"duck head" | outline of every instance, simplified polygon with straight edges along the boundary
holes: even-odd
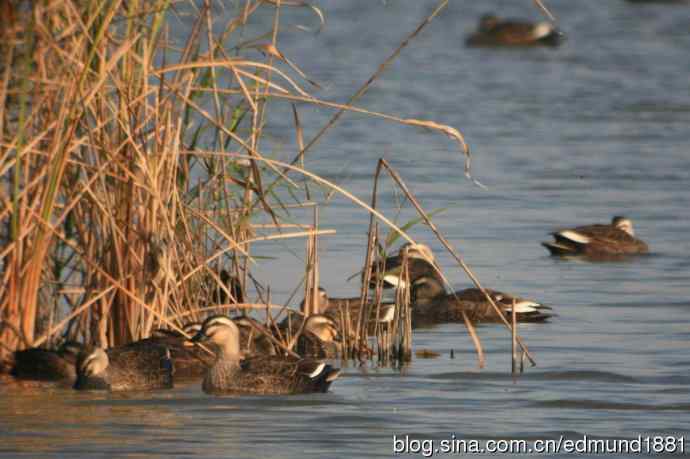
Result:
[[[612,226],[613,226],[625,232],[631,236],[634,236],[634,232],[631,220],[625,217],[621,216],[614,216],[612,220]]]
[[[100,348],[96,348],[89,352],[82,352],[76,362],[77,376],[74,387],[75,389],[98,390],[106,390],[110,387],[107,370],[110,363],[108,356],[104,350]]]
[[[339,336],[339,332],[335,322],[326,316],[319,314],[312,314],[307,320],[304,327],[305,331],[310,333],[318,338],[323,342],[329,343],[335,341]]]
[[[411,293],[411,299],[413,304],[423,304],[429,302],[435,298],[446,293],[445,289],[438,279],[427,276],[422,276],[414,281],[412,284]]]
[[[213,344],[220,354],[232,359],[235,358],[239,361],[240,355],[240,334],[239,329],[235,322],[227,316],[223,315],[215,315],[206,319],[202,325],[201,329],[192,339],[193,342]]]
[[[78,363],[78,374],[88,377],[102,375],[109,366],[109,359],[105,351],[101,348],[97,348],[87,354],[82,356],[82,357]]]
[[[434,262],[435,258],[433,253],[429,246],[421,243],[407,243],[400,247],[399,254],[400,259],[402,259],[406,256],[410,258],[422,259],[429,262]]]
[[[329,298],[325,289],[319,286],[317,290],[317,296],[316,300],[320,311],[327,309],[329,304]],[[300,303],[300,309],[303,309],[305,300]]]
[[[406,243],[399,250],[398,257],[389,257],[386,261],[386,271],[382,273],[383,275],[384,288],[391,287],[404,288],[408,287],[401,277],[402,266],[403,260],[408,259],[407,266],[411,266],[414,262],[417,266],[424,266],[426,270],[434,271],[435,257],[432,251],[427,245],[419,243]],[[371,286],[376,287],[376,277],[373,272]]]

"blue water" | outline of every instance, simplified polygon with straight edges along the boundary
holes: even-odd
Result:
[[[479,371],[472,344],[462,324],[450,324],[414,331],[414,347],[442,353],[438,359],[416,359],[404,370],[348,367],[328,394],[291,397],[216,398],[204,395],[196,383],[165,392],[119,395],[78,394],[68,390],[37,391],[6,387],[0,388],[0,454],[10,457],[285,457],[392,457],[393,434],[423,439],[472,438],[544,439],[560,437],[632,438],[640,434],[688,435],[690,420],[689,218],[690,140],[690,9],[682,5],[633,5],[621,0],[581,1],[554,0],[549,2],[569,40],[559,49],[466,49],[462,43],[480,15],[491,9],[505,16],[539,19],[539,13],[530,1],[453,2],[402,54],[356,105],[370,110],[447,124],[461,130],[472,150],[472,175],[488,188],[482,189],[463,177],[463,161],[455,144],[442,134],[348,113],[307,155],[306,166],[369,201],[376,160],[384,156],[400,174],[427,210],[446,209],[433,219],[486,286],[534,298],[552,306],[559,316],[547,324],[524,324],[519,331],[538,363],[515,382],[510,375],[510,335],[495,324],[477,328],[487,355],[487,367]],[[316,96],[343,103],[434,6],[431,1],[319,1],[328,21],[320,35],[295,31],[290,24],[316,25],[307,9],[283,11],[280,50],[324,87]],[[557,227],[607,221],[615,214],[630,217],[639,236],[650,244],[652,255],[627,262],[596,264],[551,259],[538,243]],[[337,229],[337,235],[320,238],[321,283],[333,296],[357,294],[358,284],[345,278],[361,269],[369,215],[338,195],[320,211],[320,227]],[[276,257],[255,267],[254,274],[270,285],[276,302],[284,301],[303,273],[304,239],[257,244],[256,253]],[[292,159],[296,146],[290,106],[271,101],[264,152],[278,158]],[[470,283],[427,229],[418,224],[410,234],[432,246],[453,284],[460,289]],[[307,141],[324,125],[333,111],[299,104]],[[400,197],[387,181],[380,210],[395,217]],[[265,32],[271,23],[269,10],[251,26]],[[396,221],[404,223],[415,215],[407,204]],[[294,212],[295,221],[311,214]]]

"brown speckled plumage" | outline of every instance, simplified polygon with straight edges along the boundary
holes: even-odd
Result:
[[[595,224],[560,230],[552,233],[554,242],[542,242],[543,246],[554,256],[571,257],[579,257],[593,261],[619,260],[632,255],[647,253],[649,249],[645,242],[635,237],[631,221],[623,217],[613,217],[611,224]]]
[[[564,41],[564,34],[548,23],[543,22],[537,23],[530,23],[525,21],[508,19],[501,19],[492,14],[486,14],[480,18],[478,29],[466,38],[466,45],[474,47],[490,47],[511,46],[515,47],[536,46],[558,46]]]
[[[463,322],[463,312],[468,316],[469,320],[476,322],[499,322],[500,318],[490,303],[478,288],[470,288],[453,293],[447,293],[442,285],[432,278],[426,278],[422,277],[413,284],[412,293],[412,326],[416,327],[441,323]],[[518,322],[542,322],[553,316],[548,307],[535,302],[493,290],[485,289],[502,312],[506,320],[511,320],[511,309],[515,304]]]
[[[195,341],[213,343],[217,353],[217,358],[206,374],[202,387],[205,392],[215,394],[289,394],[327,391],[332,381],[338,377],[340,371],[323,362],[312,359],[299,359],[291,357],[267,356],[256,355],[241,359],[238,326],[226,316],[212,316],[205,321],[201,332],[195,337]]]
[[[173,364],[170,358],[170,352],[166,347],[154,344],[139,342],[106,350],[98,348],[82,352],[77,361],[77,378],[74,389],[85,390],[133,391],[171,388],[173,384]]]

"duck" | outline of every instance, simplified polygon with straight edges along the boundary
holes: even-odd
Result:
[[[647,244],[636,237],[631,220],[622,216],[614,216],[609,224],[595,224],[560,230],[551,233],[554,238],[554,242],[542,242],[543,246],[554,256],[569,257],[580,257],[594,261],[617,260],[624,258],[630,255],[643,254],[648,253],[649,249]]]
[[[412,306],[412,328],[442,323],[463,322],[463,311],[472,322],[500,322],[501,319],[480,289],[476,288],[469,288],[451,293],[446,292],[444,285],[432,277],[423,276],[415,280],[412,286],[411,296]],[[511,321],[512,307],[516,308],[516,318],[518,322],[545,322],[555,314],[550,313],[551,308],[532,300],[526,299],[489,289],[485,289],[507,320]]]
[[[333,359],[338,357],[341,353],[340,333],[337,323],[331,318],[323,314],[312,314],[307,318],[302,332],[296,342],[296,351],[300,356],[321,359]]]
[[[480,19],[477,31],[468,36],[465,42],[467,46],[473,47],[506,46],[559,46],[564,40],[564,34],[548,22],[542,22],[532,23],[520,20],[502,19],[493,14],[485,14]]]
[[[173,363],[169,349],[163,345],[132,343],[127,345],[106,350],[99,347],[83,351],[78,357],[76,366],[77,376],[74,388],[78,390],[138,391],[160,389],[169,389],[173,387]]]
[[[216,360],[208,370],[202,384],[202,391],[211,394],[261,395],[266,394],[284,395],[289,394],[327,392],[331,384],[340,374],[341,370],[317,359],[261,355],[246,357],[243,361],[240,350],[240,332],[236,323],[224,314],[208,317],[204,322],[201,331],[193,338],[194,342],[211,344],[216,352]]]
[[[31,348],[14,352],[14,361],[11,369],[11,373],[16,379],[39,381],[62,382],[68,385],[73,385],[77,378],[75,366],[79,354],[83,349],[83,345],[79,342],[67,340],[58,349],[54,350],[39,348]]]
[[[375,261],[372,267],[372,271],[370,283],[370,288],[376,288],[378,276],[382,274],[382,283],[384,289],[396,287],[404,287],[404,282],[400,277],[403,260],[407,258],[408,279],[415,279],[422,276],[432,276],[437,278],[441,283],[443,280],[437,270],[433,267],[436,266],[436,259],[430,247],[421,243],[406,243],[401,246],[397,255],[390,256],[382,260]]]

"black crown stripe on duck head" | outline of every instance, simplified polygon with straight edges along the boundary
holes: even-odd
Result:
[[[229,317],[225,315],[217,315],[207,318],[203,323],[201,329],[192,339],[192,341],[199,342],[206,341],[211,338],[221,329],[226,328],[230,328],[234,330],[239,331],[234,321]]]

